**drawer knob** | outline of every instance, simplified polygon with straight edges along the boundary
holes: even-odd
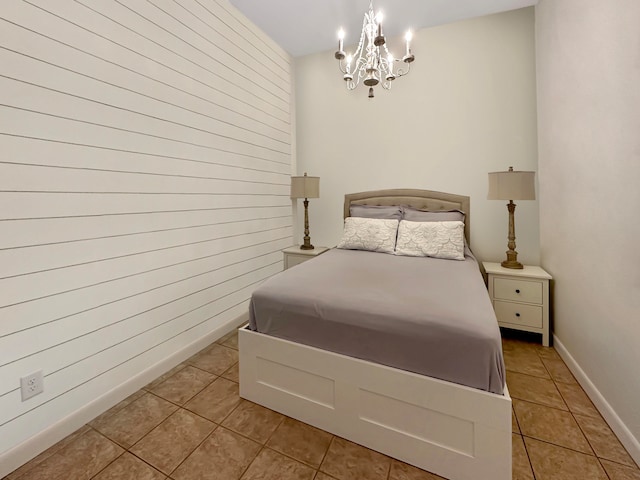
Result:
[[[520,317],[520,313],[515,313],[515,315],[516,317]]]
[[[516,289],[515,292],[519,294],[520,293],[520,289]]]

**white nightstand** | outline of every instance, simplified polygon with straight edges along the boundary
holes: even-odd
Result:
[[[284,260],[284,268],[285,270],[299,264],[303,262],[311,259],[327,251],[330,248],[324,247],[316,247],[311,250],[303,250],[298,246],[293,246],[283,250]]]
[[[510,269],[502,267],[499,263],[483,262],[484,267],[488,275],[488,288],[499,325],[503,327],[538,333],[542,333],[542,342],[543,346],[549,346],[549,282],[552,278],[545,270],[536,266],[526,266],[522,269]]]

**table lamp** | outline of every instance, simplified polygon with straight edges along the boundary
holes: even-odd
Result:
[[[505,268],[518,269],[522,269],[523,265],[517,261],[517,256],[515,238],[515,229],[514,214],[516,205],[512,200],[535,200],[535,183],[534,185],[535,172],[527,171],[515,171],[510,166],[508,171],[496,172],[489,173],[489,182],[488,199],[493,200],[509,200],[507,206],[509,214],[509,223],[507,259],[500,264]]]
[[[310,243],[308,213],[308,207],[309,203],[308,198],[319,198],[319,177],[315,177],[307,176],[306,171],[303,176],[295,176],[291,177],[291,193],[290,197],[293,199],[304,198],[304,232],[303,243],[299,248],[303,250],[311,250],[315,247]]]

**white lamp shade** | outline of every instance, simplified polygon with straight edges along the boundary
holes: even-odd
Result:
[[[535,200],[535,172],[527,171],[511,171],[494,172],[488,173],[489,181],[488,199],[493,200]]]
[[[319,177],[305,176],[295,176],[291,177],[291,193],[290,198],[294,199],[297,198],[319,198]]]

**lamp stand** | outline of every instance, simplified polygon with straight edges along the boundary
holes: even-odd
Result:
[[[306,197],[303,203],[304,205],[304,238],[303,236],[304,243],[300,247],[300,249],[305,250],[311,250],[315,248],[310,242],[309,230],[308,211],[309,200]]]
[[[523,269],[523,265],[517,261],[517,253],[515,250],[516,246],[515,239],[515,227],[514,214],[516,205],[511,199],[507,206],[509,214],[508,249],[506,252],[507,256],[507,260],[505,260],[501,263],[502,267],[514,269]]]

